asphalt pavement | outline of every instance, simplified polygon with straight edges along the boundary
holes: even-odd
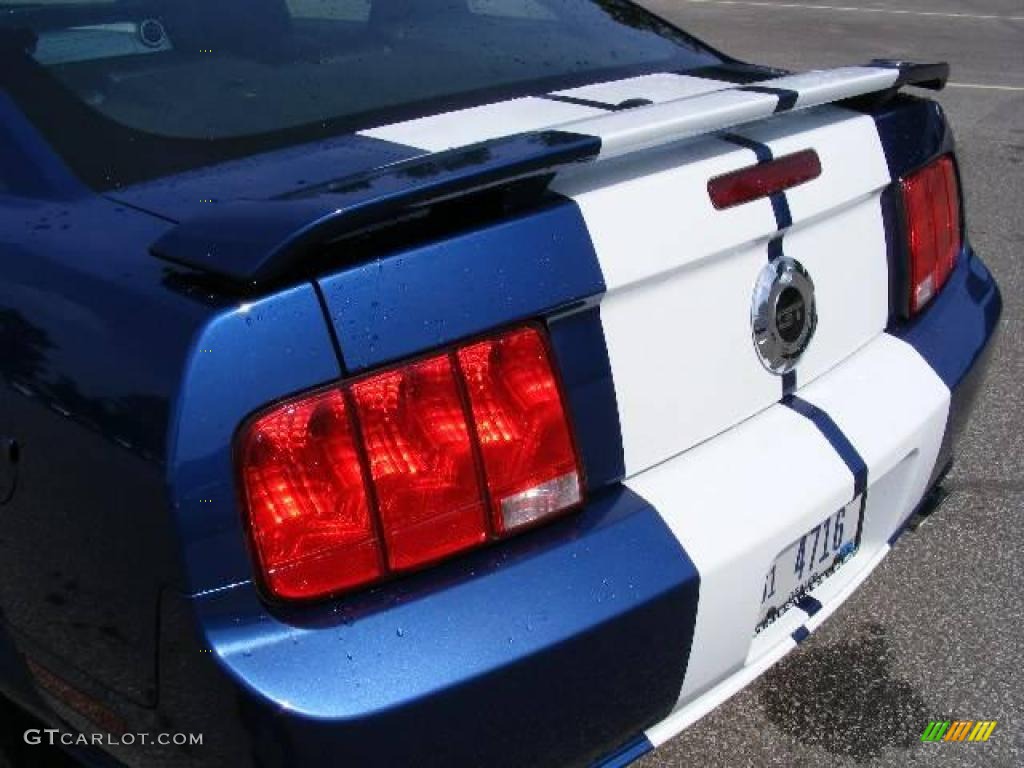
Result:
[[[1003,328],[984,390],[946,486],[951,496],[919,530],[906,536],[857,593],[819,631],[760,680],[639,763],[640,768],[783,766],[790,768],[833,766],[982,766],[996,768],[1024,766],[1024,532],[1021,518],[1024,511],[1024,217],[1024,0],[877,0],[873,2],[779,0],[644,0],[646,6],[718,48],[742,59],[796,70],[864,63],[875,57],[952,63],[952,85],[938,96],[955,128],[967,199],[967,219],[971,241],[998,278],[1004,298]],[[998,720],[991,739],[986,744],[921,743],[920,734],[931,719]]]

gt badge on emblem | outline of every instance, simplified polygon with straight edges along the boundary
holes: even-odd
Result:
[[[783,257],[768,264],[760,273],[754,292],[751,310],[752,333],[754,344],[763,365],[772,373],[782,375],[792,370],[810,343],[817,325],[817,317],[813,283],[805,268],[795,260]]]

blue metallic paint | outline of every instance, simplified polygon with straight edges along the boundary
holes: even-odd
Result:
[[[252,572],[238,507],[233,454],[235,432],[246,417],[275,400],[339,378],[342,373],[313,286],[306,283],[253,302],[237,305],[212,319],[196,336],[174,415],[168,462],[169,489],[178,528],[182,536],[187,578],[185,589],[190,592],[207,591],[250,579]]]
[[[318,280],[345,358],[345,368],[352,374],[523,319],[535,317],[603,293],[604,283],[594,249],[582,216],[574,202],[558,200],[540,210],[500,221],[493,225],[377,259]]]
[[[997,328],[1002,310],[1002,299],[998,287],[988,269],[972,250],[964,250],[944,289],[916,319],[890,331],[915,347],[951,390],[956,389],[965,378],[986,349],[987,343]]]
[[[597,495],[582,514],[337,604],[289,610],[268,608],[249,584],[197,598],[193,604],[205,645],[236,683],[244,718],[237,726],[252,739],[277,745],[266,765],[315,764],[327,753],[340,763],[366,765],[557,765],[595,758],[613,748],[624,733],[638,732],[666,715],[678,696],[693,630],[699,584],[696,569],[656,511],[629,490],[619,487]],[[221,719],[238,717],[231,711],[219,714]]]
[[[622,480],[625,474],[623,447],[615,390],[598,306],[590,306],[555,318],[548,323],[553,351],[556,359],[583,463],[587,487],[592,491]]]
[[[166,511],[164,462],[168,419],[191,336],[210,308],[164,285],[165,269],[147,257],[141,245],[160,235],[165,224],[100,198],[68,196],[66,185],[58,185],[54,199],[0,194],[0,433],[19,442],[18,484],[12,500],[0,509],[0,557],[5,573],[0,582],[0,613],[19,632],[12,636],[23,654],[48,657],[50,668],[101,698],[116,693],[138,703],[153,703],[156,694],[154,598],[161,584],[182,582],[176,532]],[[25,155],[23,160],[47,165],[53,158]]]
[[[938,155],[953,150],[952,132],[941,107],[938,103],[904,95],[895,96],[890,105],[874,114],[875,120],[891,176],[894,180],[916,170]]]
[[[1002,310],[1002,297],[993,277],[979,257],[968,247],[961,254],[960,260],[943,290],[917,318],[890,329],[890,333],[911,344],[933,368],[951,390],[950,410],[944,437],[930,481],[930,486],[939,480],[954,458],[954,448],[965,427],[993,353]]]
[[[644,736],[640,736],[596,763],[594,768],[624,768],[654,749],[652,743]]]
[[[6,193],[31,198],[46,198],[54,200],[73,200],[85,197],[89,192],[48,146],[4,91],[0,90],[0,167],[0,194]]]
[[[407,146],[356,135],[345,135],[310,144],[305,144],[273,152],[255,155],[109,192],[109,197],[177,222],[209,214],[212,208],[232,200],[257,200],[291,194],[322,185],[338,178],[353,175],[414,157],[422,151]]]
[[[240,285],[265,285],[285,278],[301,268],[323,244],[370,227],[394,221],[425,206],[455,196],[463,196],[516,181],[548,175],[561,168],[597,157],[601,144],[599,138],[556,131],[541,131],[489,141],[405,161],[272,200],[239,200],[217,205],[171,230],[151,247],[157,257],[228,279]]]

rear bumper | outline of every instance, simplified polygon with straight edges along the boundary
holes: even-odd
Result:
[[[868,496],[861,547],[851,561],[812,592],[821,608],[794,608],[753,639],[764,575],[774,557],[793,540],[852,499],[858,481],[819,424],[782,402],[722,435],[591,500],[584,514],[348,602],[290,613],[266,608],[248,583],[191,599],[176,597],[163,601],[160,708],[184,730],[190,724],[208,734],[204,749],[189,758],[266,765],[347,764],[372,765],[583,765],[611,753],[605,764],[624,764],[682,729],[761,673],[819,625],[875,568],[947,460],[974,395],[1001,311],[1000,293],[981,261],[968,254],[935,304],[910,327],[892,329],[798,392],[801,399],[827,415],[864,460]]]
[[[748,451],[762,449],[768,469],[749,477],[741,491],[720,485],[721,509],[737,510],[715,524],[717,530],[758,530],[750,545],[686,543],[696,537],[683,529],[700,525],[683,511],[691,503],[657,504],[664,486],[676,486],[679,500],[690,496],[684,471],[666,466],[635,482],[634,489],[655,502],[695,561],[702,578],[702,596],[688,674],[679,700],[671,715],[633,739],[621,753],[611,755],[602,765],[623,765],[673,737],[747,685],[812,634],[859,587],[893,547],[925,495],[949,465],[955,445],[967,421],[995,345],[1002,305],[999,289],[983,262],[968,250],[940,297],[917,319],[880,336],[840,366],[801,390],[798,397],[827,413],[865,461],[867,488],[864,529],[859,551],[848,563],[754,640],[752,628],[764,572],[777,552],[805,530],[853,497],[857,479],[848,471],[827,479],[829,468],[814,464],[796,424],[785,424],[783,403],[739,428],[746,436],[735,435]],[[725,464],[725,456],[699,471]],[[777,416],[781,421],[773,428],[766,423]],[[724,451],[738,455],[739,445]]]
[[[627,489],[621,487],[592,499],[584,513],[491,550],[480,552],[347,601],[343,608],[327,606],[290,613],[269,611],[248,583],[194,599],[168,599],[162,620],[165,641],[161,659],[161,708],[171,717],[188,716],[208,738],[192,759],[210,757],[215,765],[259,765],[323,765],[331,755],[335,764],[369,766],[424,765],[560,765],[589,763],[668,713],[679,694],[696,612],[698,581],[696,570],[655,509]]]

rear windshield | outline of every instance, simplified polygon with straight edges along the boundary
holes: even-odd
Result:
[[[699,43],[624,0],[66,0],[62,2],[0,2],[0,82],[71,166],[92,186],[110,188],[257,152],[315,140],[441,110],[650,71],[679,71],[717,63],[719,59]]]

